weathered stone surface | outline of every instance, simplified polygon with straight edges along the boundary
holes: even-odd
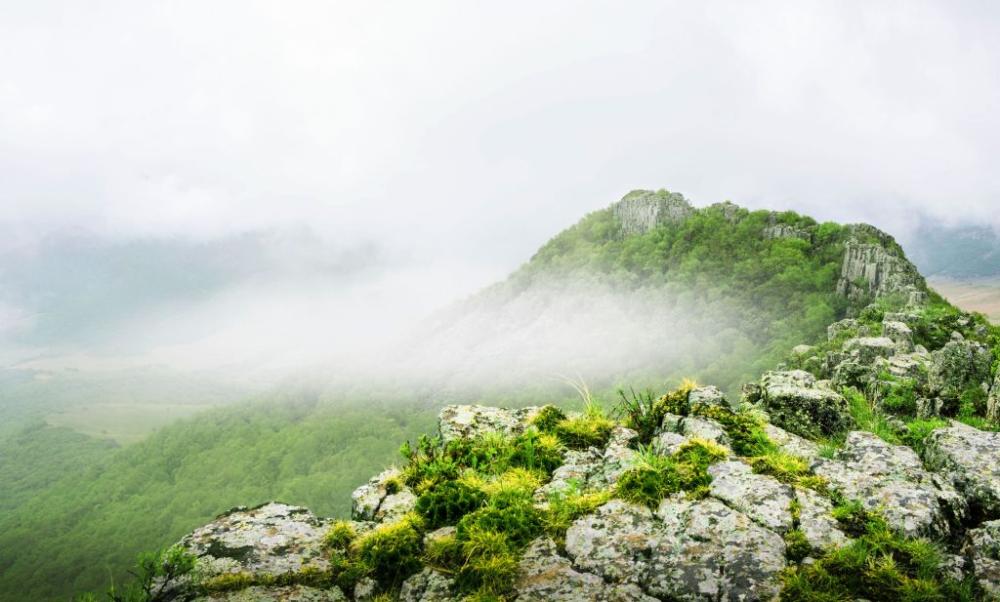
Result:
[[[368,521],[375,520],[383,501],[390,493],[390,489],[399,484],[401,472],[397,469],[390,468],[370,479],[368,483],[357,488],[352,494],[352,517],[356,520]]]
[[[1000,599],[1000,519],[983,523],[980,527],[969,532],[963,553],[977,582],[992,599]]]
[[[913,380],[917,386],[922,387],[927,385],[931,360],[931,356],[927,353],[915,352],[911,353],[898,353],[885,360],[876,360],[875,372],[884,370],[896,378]]]
[[[998,370],[995,378],[990,390],[987,401],[987,408],[986,419],[993,424],[1000,424],[1000,370]]]
[[[923,291],[926,287],[926,282],[913,265],[893,250],[894,242],[890,236],[871,226],[865,225],[851,226],[853,239],[845,244],[845,250],[840,279],[837,286],[838,293],[852,299],[860,299],[914,291]]]
[[[660,455],[671,455],[677,452],[683,444],[687,442],[689,438],[678,433],[672,432],[661,432],[653,438],[652,445],[654,452]]]
[[[446,407],[440,412],[438,421],[440,435],[445,442],[461,438],[473,438],[480,435],[492,432],[497,432],[512,436],[520,434],[524,429],[530,419],[536,415],[541,408],[533,407],[517,409],[510,409],[473,405],[451,405]]]
[[[515,586],[518,602],[572,602],[586,599],[595,600],[604,600],[605,586],[604,581],[595,574],[576,571],[569,560],[559,555],[555,545],[550,538],[544,537],[533,541],[524,553],[519,564],[519,576]]]
[[[714,386],[705,386],[692,389],[689,393],[688,402],[691,407],[701,406],[710,407],[715,406],[729,409],[730,406],[721,390]]]
[[[655,528],[652,513],[649,509],[619,500],[612,500],[593,513],[577,520],[567,530],[565,548],[575,567],[579,570],[601,576],[605,581],[621,583],[639,583],[648,571],[648,553],[652,546]]]
[[[552,495],[564,493],[573,489],[583,490],[590,488],[592,482],[596,484],[597,480],[595,477],[602,469],[604,453],[594,448],[580,451],[576,450],[567,451],[564,457],[564,463],[554,471],[550,482],[535,492],[535,499],[541,503]]]
[[[204,597],[196,598],[194,602],[346,602],[347,598],[339,588],[321,589],[303,586],[254,586],[241,590],[221,593]]]
[[[836,392],[819,386],[814,376],[801,370],[779,372],[767,372],[762,380],[759,391],[760,397],[759,401],[770,417],[772,422],[789,431],[806,437],[817,438],[846,430],[851,423],[846,400]]]
[[[354,602],[373,602],[377,594],[378,583],[372,577],[362,577],[355,585],[353,595]]]
[[[616,427],[602,456],[602,462],[597,471],[591,475],[587,486],[601,488],[611,487],[616,484],[621,475],[634,466],[638,457],[638,452],[628,446],[639,436],[635,431],[622,427]]]
[[[416,574],[404,581],[399,594],[399,602],[446,602],[454,600],[453,588],[454,584],[454,579],[426,567],[422,572]]]
[[[889,524],[909,536],[944,536],[950,533],[952,524],[957,522],[967,513],[964,501],[949,483],[925,470],[918,456],[910,447],[890,445],[871,433],[855,430],[849,434],[843,447],[833,460],[817,458],[812,465],[815,473],[828,479],[830,488],[850,500],[858,500],[869,510],[881,509]]]
[[[766,226],[763,231],[764,238],[768,239],[795,238],[810,241],[810,236],[808,232],[790,225],[777,223]]]
[[[406,514],[413,510],[416,504],[417,496],[407,488],[405,488],[394,494],[387,495],[382,501],[375,516],[375,520],[379,522],[392,522],[401,518]]]
[[[770,600],[776,597],[780,586],[779,572],[785,567],[783,540],[780,536],[756,524],[747,516],[713,499],[691,502],[678,498],[663,501],[654,517],[648,509],[615,500],[575,522],[567,532],[566,549],[576,570],[600,575],[606,583],[639,585],[646,594],[661,599],[684,600]]]
[[[765,426],[765,433],[770,440],[786,453],[808,459],[816,457],[819,453],[819,446],[815,443],[778,427],[768,422]]]
[[[773,531],[784,533],[792,529],[793,519],[790,510],[790,505],[795,496],[793,488],[780,482],[769,476],[754,474],[749,466],[740,461],[719,462],[707,468],[712,480],[710,487],[710,495],[726,503],[730,507],[743,513],[759,524]]]
[[[802,531],[810,545],[817,550],[824,550],[828,548],[843,545],[848,539],[839,528],[837,521],[831,515],[833,506],[829,499],[811,490],[798,488],[795,493],[800,508],[798,528]]]
[[[914,346],[912,329],[904,322],[885,320],[882,325],[882,332],[883,336],[889,338],[895,343],[896,351],[900,353],[908,353],[913,351]]]
[[[896,353],[896,344],[891,338],[885,337],[859,337],[847,340],[844,344],[843,349],[853,359],[863,364],[872,364],[878,358],[886,358],[890,357]]]
[[[642,234],[661,225],[681,222],[694,212],[694,208],[680,194],[663,191],[655,191],[637,190],[629,193],[613,206],[613,213],[620,223],[624,235]]]
[[[704,439],[726,447],[730,446],[729,438],[721,424],[714,420],[699,417],[689,416],[684,418],[681,424],[681,431],[686,437]]]
[[[954,421],[951,427],[934,430],[925,441],[924,458],[928,468],[949,479],[975,509],[988,516],[1000,516],[1000,433],[982,431]]]
[[[708,499],[697,502],[669,499],[661,504],[656,514],[661,521],[650,552],[648,572],[644,578],[646,592],[661,599],[680,600],[744,601],[776,599],[780,589],[780,574],[785,566],[785,544],[780,536],[759,526],[745,515],[730,508],[716,500]]]
[[[956,397],[970,387],[988,385],[990,381],[990,373],[993,359],[990,350],[984,345],[977,342],[962,340],[959,335],[959,339],[950,341],[942,348],[931,353],[930,379],[929,380],[930,388],[941,396]]]
[[[239,508],[194,531],[181,541],[180,545],[197,557],[199,574],[207,578],[224,573],[243,572],[254,574],[282,575],[308,569],[325,570],[330,566],[322,550],[322,540],[329,526],[328,522],[318,518],[304,508],[273,502],[253,509]]]

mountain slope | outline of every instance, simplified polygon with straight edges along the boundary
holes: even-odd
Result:
[[[133,554],[168,543],[227,507],[278,498],[304,504],[323,514],[346,515],[347,494],[356,483],[393,459],[397,442],[427,431],[443,401],[480,399],[508,405],[527,405],[541,399],[565,406],[574,394],[556,376],[583,377],[604,400],[612,400],[615,385],[663,388],[663,383],[690,376],[734,390],[757,377],[800,343],[821,341],[828,323],[861,310],[871,299],[924,293],[926,286],[890,237],[869,227],[821,224],[793,213],[750,212],[727,202],[696,210],[675,193],[637,191],[558,235],[510,278],[435,318],[416,342],[352,389],[365,393],[288,394],[263,403],[218,410],[161,430],[142,443],[112,452],[93,452],[82,441],[45,433],[62,450],[82,449],[94,461],[66,476],[44,462],[53,479],[27,479],[34,489],[0,492],[0,504],[14,509],[0,516],[0,598],[64,599],[70,592],[100,587],[110,570],[120,581]]]

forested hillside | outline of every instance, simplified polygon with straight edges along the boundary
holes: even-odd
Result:
[[[552,403],[564,405],[576,394],[561,380],[548,377],[559,372],[590,384],[596,399],[610,405],[619,386],[664,386],[688,375],[733,391],[787,355],[793,346],[823,339],[827,325],[866,306],[880,286],[853,273],[851,248],[870,254],[885,278],[894,278],[920,292],[924,281],[908,265],[893,240],[871,228],[822,224],[794,213],[751,212],[728,203],[695,210],[676,193],[633,192],[621,203],[591,214],[550,241],[506,281],[436,317],[399,367],[387,361],[380,374],[343,391],[278,395],[266,401],[207,412],[161,430],[140,443],[119,449],[71,432],[35,424],[0,443],[0,599],[65,599],[71,592],[102,587],[110,573],[120,580],[137,552],[166,545],[227,508],[275,499],[308,506],[321,515],[345,516],[351,490],[395,457],[398,443],[430,430],[441,403],[458,401],[482,401],[504,406]],[[500,356],[517,362],[490,364]],[[590,355],[560,354],[582,349]],[[482,378],[502,373],[500,381]]]

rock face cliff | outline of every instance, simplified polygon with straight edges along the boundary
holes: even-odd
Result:
[[[905,258],[893,239],[888,235],[869,225],[852,226],[852,238],[845,245],[845,253],[838,288],[839,293],[850,298],[865,298],[880,297],[896,293],[914,294],[915,300],[926,291],[926,283],[915,266]]]
[[[621,199],[613,208],[614,214],[621,224],[622,232],[626,235],[642,234],[662,225],[676,223],[684,219],[695,211],[689,202],[680,194],[663,191],[656,192],[652,191],[638,190],[630,193]]]

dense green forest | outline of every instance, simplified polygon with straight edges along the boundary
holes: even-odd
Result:
[[[349,511],[350,491],[383,466],[395,461],[398,442],[432,431],[439,405],[461,397],[443,398],[430,386],[420,392],[400,390],[386,373],[384,383],[364,383],[365,395],[332,393],[289,393],[250,403],[212,410],[161,429],[142,442],[122,448],[32,419],[0,438],[0,599],[62,600],[75,591],[100,589],[111,575],[120,580],[137,552],[170,544],[188,531],[235,505],[251,505],[274,499],[307,506],[320,515],[343,516]],[[649,374],[663,384],[687,376],[732,390],[776,364],[795,345],[822,339],[828,324],[859,308],[865,300],[850,302],[835,293],[845,241],[855,234],[851,228],[817,222],[793,213],[750,212],[726,203],[697,211],[681,223],[660,226],[644,234],[623,237],[612,209],[595,212],[553,239],[507,281],[483,293],[494,298],[518,294],[549,279],[585,277],[628,292],[663,291],[668,299],[706,308],[725,301],[726,315],[710,314],[725,344],[703,347],[680,372]],[[517,394],[481,394],[464,399],[507,405],[567,403],[573,393],[563,384],[525,383]],[[621,380],[594,387],[607,401]],[[783,225],[793,236],[767,236],[766,230]]]

